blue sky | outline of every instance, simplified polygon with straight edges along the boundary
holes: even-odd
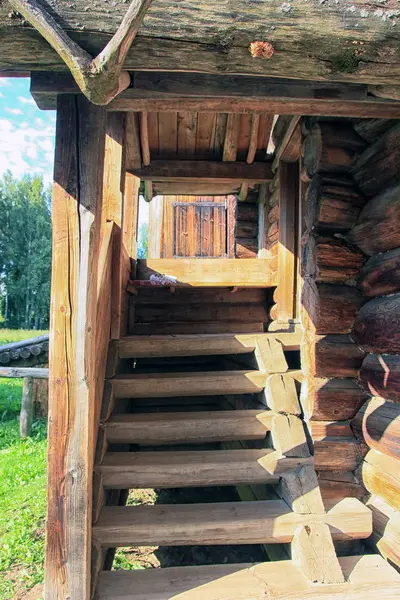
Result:
[[[19,177],[26,173],[32,174],[36,173],[42,175],[46,184],[52,182],[53,172],[55,127],[56,117],[55,111],[42,111],[38,109],[30,94],[29,89],[30,80],[26,78],[0,78],[0,177],[8,168],[14,176]]]

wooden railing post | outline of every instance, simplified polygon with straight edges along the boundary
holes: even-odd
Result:
[[[50,344],[48,480],[47,485],[47,525],[45,587],[45,600],[90,600],[91,520],[93,463],[96,402],[102,402],[95,394],[96,363],[97,272],[98,268],[106,121],[106,109],[91,104],[82,96],[64,95],[58,97],[55,164],[52,209],[53,235]]]
[[[30,436],[32,427],[34,408],[33,380],[32,377],[24,377],[23,382],[23,387],[21,408],[20,417],[20,434],[21,438],[25,438]]]

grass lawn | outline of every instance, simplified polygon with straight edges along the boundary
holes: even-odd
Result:
[[[22,380],[0,378],[0,555],[0,600],[7,600],[24,598],[24,591],[43,581],[44,526],[45,510],[46,449],[46,422],[38,421],[34,422],[32,437],[22,441],[19,436],[19,418],[22,390]],[[0,345],[40,335],[47,332],[0,329]],[[33,600],[37,600],[34,595],[29,597]]]

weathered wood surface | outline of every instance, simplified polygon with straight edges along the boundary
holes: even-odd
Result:
[[[192,182],[229,183],[233,180],[237,180],[251,182],[256,181],[260,182],[269,181],[272,177],[271,164],[266,162],[259,162],[248,165],[246,162],[220,162],[188,160],[184,161],[177,161],[153,160],[150,166],[139,168],[132,168],[127,163],[126,168],[131,171],[140,179],[146,181],[175,181]]]
[[[37,364],[45,364],[48,360],[48,347],[49,335],[44,335],[33,338],[0,346],[0,365],[6,365],[13,363],[17,366],[30,366],[30,363]]]
[[[365,199],[355,188],[353,180],[347,176],[334,176],[328,177],[327,175],[317,176],[313,177],[306,193],[305,209],[304,216],[306,225],[310,231],[314,228],[336,232],[345,232],[352,228],[355,224],[363,206],[365,205]]]
[[[386,188],[391,187],[399,183],[398,165],[400,154],[400,125],[397,123],[382,135],[377,137],[373,142],[361,155],[354,166],[353,171],[354,178],[361,189],[367,196],[373,196],[380,193]]]
[[[314,462],[316,470],[349,471],[354,471],[359,465],[362,460],[364,452],[361,444],[354,438],[327,437],[321,440],[314,440]]]
[[[23,380],[23,386],[21,407],[20,416],[20,434],[21,438],[25,438],[30,436],[31,432],[33,419],[34,415],[34,404],[33,385],[33,381],[32,377],[25,377]]]
[[[309,336],[305,334],[300,347],[302,368],[305,375],[320,377],[336,377],[340,378],[349,377],[355,377],[360,369],[365,354],[352,340],[349,335],[339,335]]]
[[[367,401],[361,408],[352,421],[352,427],[356,435],[361,439],[371,448],[400,460],[400,405],[385,401],[383,398],[375,397]]]
[[[305,418],[317,420],[328,421],[351,419],[357,412],[363,404],[368,398],[367,394],[357,385],[353,379],[346,378],[340,379],[328,379],[322,378],[306,377],[302,383],[300,398]]]
[[[376,396],[380,396],[388,400],[400,402],[400,356],[387,354],[383,355],[379,354],[368,354],[364,360],[359,375],[359,382],[369,393]]]
[[[238,0],[223,3],[222,7],[206,2],[197,3],[193,0],[176,1],[159,0],[153,3],[125,62],[126,69],[194,70],[206,72],[263,74],[319,80],[360,81],[375,83],[397,83],[400,71],[396,50],[399,37],[399,26],[391,15],[392,9],[375,0],[366,9],[363,0],[342,4],[312,4],[295,1],[290,8],[281,8],[281,3],[256,4],[250,8]],[[0,68],[52,70],[62,70],[62,63],[39,35],[23,25],[22,20],[14,16],[8,2],[1,5],[0,18],[2,25],[2,57]],[[84,0],[79,0],[72,10],[67,0],[58,0],[52,4],[65,28],[81,46],[93,55],[102,49],[119,24],[126,11],[126,3],[117,3],[110,13],[105,5],[94,6],[87,12]],[[249,51],[249,43],[259,39],[266,39],[273,44],[275,52],[271,59],[253,58]],[[274,30],[261,27],[260,23],[272,23]]]
[[[395,293],[400,290],[400,248],[396,248],[392,250],[372,256],[363,267],[358,278],[358,285],[364,295],[371,297],[378,296],[382,296]]]
[[[359,474],[364,485],[369,492],[380,497],[395,509],[400,510],[400,462],[396,459],[375,450],[370,450],[366,456],[359,470]]]
[[[387,190],[370,200],[364,207],[359,216],[357,223],[349,233],[348,238],[351,242],[355,244],[366,254],[370,256],[374,254],[394,249],[400,247],[400,187],[398,186]],[[384,189],[388,186],[386,184],[380,189]]]
[[[352,335],[357,343],[367,352],[378,354],[400,354],[400,294],[393,294],[395,295],[385,297],[372,299],[360,309],[359,313],[355,321]]]
[[[334,237],[316,236],[311,235],[304,246],[302,255],[303,271],[306,276],[310,276],[314,278],[316,282],[344,283],[355,278],[358,274],[365,261],[365,259],[362,253],[353,249],[342,239]]]
[[[304,464],[305,459],[302,459],[303,464],[299,463],[296,467],[283,473],[279,484],[276,489],[278,496],[282,498],[294,513],[305,514],[321,515],[325,513],[325,509],[320,491],[316,471],[315,473],[314,465]]]
[[[362,303],[362,294],[354,287],[345,285],[322,283],[316,283],[309,279],[304,284],[302,292],[302,302],[303,322],[308,324],[317,334],[322,334],[339,333],[343,334],[351,332],[357,313]]]
[[[352,123],[355,130],[360,137],[370,144],[374,142],[384,134],[387,130],[396,125],[396,120],[386,119],[355,119]]]
[[[97,282],[102,188],[101,184],[105,141],[105,110],[91,105],[82,97],[65,96],[59,99],[52,216],[53,222],[53,251],[50,356],[49,407],[49,436],[47,498],[46,597],[50,600],[62,597],[79,598],[86,600],[90,597],[91,505],[96,401],[100,401],[95,388]]]
[[[49,379],[49,368],[40,368],[6,367],[0,367],[0,377],[17,378],[32,377],[36,379]]]
[[[344,583],[345,579],[337,557],[331,534],[327,525],[322,523],[309,526],[301,526],[296,531],[291,544],[291,548],[292,560],[301,568],[303,573],[311,582],[328,584],[337,583]]]
[[[372,496],[367,503],[368,508],[372,511],[373,523],[373,534],[367,543],[372,545],[388,562],[400,567],[400,514],[383,500],[376,496]]]
[[[303,147],[303,165],[309,177],[319,173],[348,173],[355,163],[358,155],[365,147],[365,142],[355,132],[350,124],[335,124],[328,122],[321,122],[314,125],[308,132]]]
[[[368,493],[353,473],[333,471],[318,471],[318,480],[322,496],[325,506],[330,506],[348,497],[354,497],[363,500],[368,496]]]

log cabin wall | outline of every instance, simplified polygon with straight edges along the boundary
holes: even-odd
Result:
[[[301,319],[303,327],[301,358],[303,377],[301,396],[302,405],[314,452],[315,464],[324,501],[329,503],[347,496],[363,498],[366,492],[355,472],[363,459],[364,445],[353,434],[350,422],[367,398],[366,392],[358,386],[357,375],[366,353],[351,338],[354,321],[363,302],[363,296],[356,286],[356,279],[365,261],[364,255],[347,239],[349,231],[353,228],[366,201],[352,175],[352,168],[365,149],[367,143],[353,129],[351,122],[339,120],[324,120],[308,119],[303,122],[303,162],[301,176],[306,188],[303,204],[303,227],[301,241],[301,275],[303,280],[301,296]]]
[[[354,128],[369,144],[357,161],[353,170],[355,180],[366,197],[367,201],[354,225],[347,235],[348,240],[361,251],[366,260],[358,279],[358,286],[364,297],[364,302],[357,315],[353,328],[352,337],[366,355],[363,360],[357,381],[369,396],[352,421],[353,432],[369,449],[358,471],[358,476],[370,494],[368,505],[373,513],[374,531],[370,542],[385,558],[400,568],[400,361],[400,173],[398,167],[400,156],[400,123],[393,121],[376,119],[355,121]]]

